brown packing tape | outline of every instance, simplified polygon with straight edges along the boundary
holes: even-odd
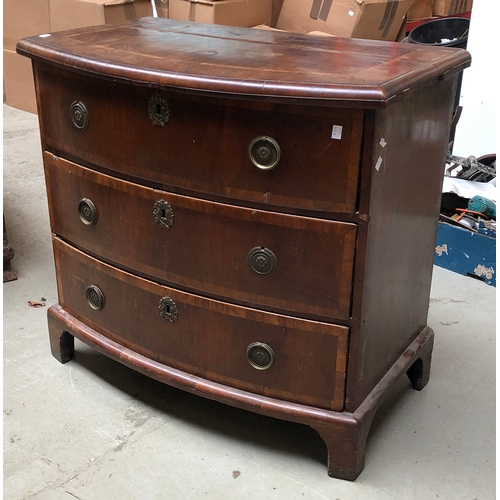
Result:
[[[319,19],[325,22],[327,21],[330,10],[332,6],[333,0],[324,0],[323,3],[321,10],[319,14]]]
[[[313,19],[319,19],[325,22],[327,21],[333,2],[333,0],[313,0],[310,13],[310,17]]]
[[[310,16],[313,19],[318,19],[320,10],[321,8],[322,0],[313,0],[311,7]]]
[[[378,29],[383,31],[382,38],[385,38],[387,35],[394,19],[398,6],[398,0],[390,0],[386,5],[385,9],[380,25]]]

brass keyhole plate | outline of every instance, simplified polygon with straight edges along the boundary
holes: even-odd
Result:
[[[178,318],[178,309],[176,304],[174,300],[167,296],[160,298],[159,307],[159,312],[161,317],[166,321],[171,323],[175,323]]]
[[[154,204],[153,213],[154,219],[157,224],[162,228],[170,229],[174,222],[174,213],[171,205],[167,201],[163,200],[159,200]]]
[[[165,126],[169,119],[170,113],[168,102],[166,100],[160,93],[154,93],[150,98],[148,104],[148,118],[152,121],[153,125]]]

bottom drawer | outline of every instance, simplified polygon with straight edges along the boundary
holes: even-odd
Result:
[[[343,409],[348,331],[347,327],[289,317],[238,306],[179,291],[127,273],[93,258],[54,237],[54,248],[60,305],[78,319],[105,336],[136,352],[168,366],[232,387],[284,400],[338,411]]]

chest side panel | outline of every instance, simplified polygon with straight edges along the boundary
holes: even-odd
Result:
[[[361,306],[360,310],[361,330],[351,344],[351,355],[346,408],[354,410],[426,325],[427,320],[435,244],[439,215],[442,182],[456,87],[456,77],[452,77],[427,88],[385,110],[376,111],[372,155],[362,167],[370,171],[369,221],[367,231]]]

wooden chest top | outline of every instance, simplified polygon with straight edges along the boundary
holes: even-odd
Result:
[[[183,22],[158,18],[142,18],[121,24],[99,26],[36,36],[21,40],[17,46],[18,52],[29,57],[47,60],[75,71],[92,73],[107,78],[228,97],[234,96],[277,101],[291,101],[304,100],[309,104],[357,106],[367,108],[384,107],[407,96],[428,82],[446,78],[470,65],[470,56],[465,50],[409,44],[305,35],[292,33]]]

